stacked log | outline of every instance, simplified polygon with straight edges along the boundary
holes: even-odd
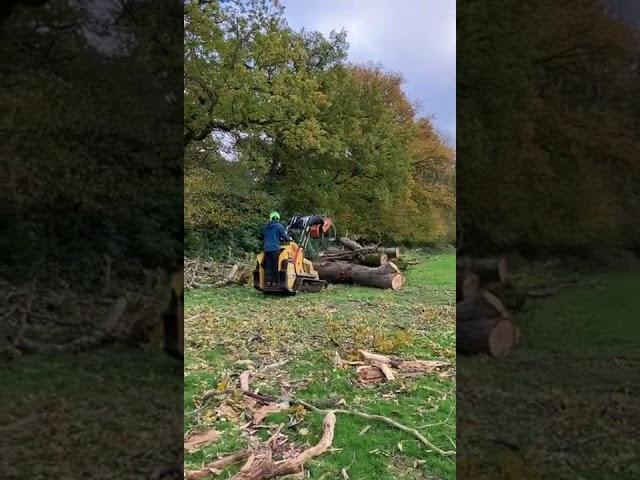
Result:
[[[394,259],[399,262],[400,253],[398,248],[383,248],[375,245],[365,246],[355,241],[345,237],[338,241],[345,249],[332,248],[321,254],[319,261],[314,263],[314,267],[318,272],[320,278],[330,283],[342,283],[379,288],[397,290],[405,284],[405,278],[396,264],[389,260]]]
[[[490,292],[499,297],[510,311],[521,311],[524,307],[527,293],[516,287],[508,272],[507,261],[505,257],[497,258],[475,259],[460,256],[457,260],[457,274],[456,301],[458,302],[482,290]]]
[[[354,258],[354,263],[361,265],[372,267],[377,267],[385,264],[389,262],[389,258],[386,254],[376,253],[370,253],[361,255]]]
[[[457,266],[456,310],[457,334],[457,351],[464,354],[476,354],[485,353],[495,357],[502,357],[510,354],[520,341],[521,331],[514,323],[508,308],[503,301],[504,296],[508,292],[512,293],[516,291],[509,279],[506,259],[479,259],[459,258]],[[509,306],[513,305],[513,299],[509,296]]]
[[[339,261],[322,261],[313,264],[321,279],[334,284],[338,283],[351,284],[387,289],[397,290],[404,285],[404,277],[397,267],[393,264],[389,262],[385,264],[374,268],[356,264]]]

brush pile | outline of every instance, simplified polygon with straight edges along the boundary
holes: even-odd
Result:
[[[254,266],[251,262],[247,261],[230,264],[222,263],[202,258],[184,258],[184,283],[185,289],[208,288],[217,288],[231,284],[246,285],[250,280]]]
[[[0,352],[14,356],[23,353],[52,353],[86,351],[108,342],[132,344],[162,343],[162,313],[168,301],[168,289],[163,281],[148,290],[136,292],[132,289],[116,290],[106,286],[103,292],[92,294],[75,292],[66,286],[55,288],[41,284],[34,280],[27,284],[17,286],[0,278],[0,293],[4,300],[0,313],[2,320],[0,324]]]

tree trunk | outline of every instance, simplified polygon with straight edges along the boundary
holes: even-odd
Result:
[[[476,294],[469,297],[456,304],[456,321],[457,325],[487,318],[506,317],[510,316],[506,309],[500,300],[491,293],[485,291],[481,291]]]
[[[477,259],[466,257],[459,257],[457,260],[457,272],[462,274],[467,273],[473,273],[477,275],[480,281],[481,286],[505,281],[508,276],[507,262],[505,257],[495,258]]]
[[[345,237],[344,237],[339,240],[342,245],[347,248],[355,251],[363,248],[361,245],[356,242]]]
[[[495,318],[484,318],[477,320],[457,323],[456,342],[457,351],[464,354],[472,354],[487,353],[495,357],[502,357],[508,355],[513,349],[516,343],[519,339],[519,332],[510,319],[503,317]]]
[[[401,257],[400,256],[400,252],[399,248],[395,247],[393,248],[378,248],[378,252],[383,253],[388,256],[389,259],[393,259]]]
[[[467,273],[465,274],[458,274],[456,284],[456,301],[458,302],[470,297],[478,293],[480,289],[480,281],[478,275],[471,273]]]
[[[388,257],[386,254],[376,253],[369,254],[365,254],[355,257],[355,263],[366,266],[373,267],[377,267],[383,265],[388,262]]]
[[[501,300],[510,311],[514,312],[518,312],[523,310],[525,306],[527,297],[527,292],[510,281],[508,281],[486,286],[485,288],[490,292],[501,299]]]
[[[317,262],[313,264],[319,275],[319,278],[330,283],[340,283],[353,284],[371,287],[396,290],[402,287],[404,283],[404,278],[395,265],[390,262],[376,268],[370,268],[365,266],[343,262]]]

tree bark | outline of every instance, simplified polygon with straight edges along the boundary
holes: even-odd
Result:
[[[341,262],[333,262],[325,261],[313,263],[314,267],[318,272],[319,278],[330,283],[340,283],[353,284],[378,288],[396,290],[402,287],[404,283],[404,277],[396,266],[390,262],[376,268],[370,268],[365,266]]]
[[[458,352],[465,354],[472,354],[487,353],[495,357],[502,357],[508,355],[513,350],[519,337],[519,333],[513,323],[509,318],[501,317],[495,318],[484,318],[473,321],[457,323],[456,347]]]
[[[400,256],[400,252],[399,248],[395,247],[393,248],[378,248],[378,252],[383,253],[388,256],[389,259],[393,259],[401,257]]]
[[[480,259],[465,257],[461,257],[457,259],[457,272],[462,274],[467,273],[473,273],[477,275],[480,281],[481,286],[493,283],[502,282],[506,280],[508,276],[507,262],[505,257]]]
[[[347,248],[354,251],[359,250],[363,248],[361,245],[356,242],[345,237],[344,237],[339,240],[342,245]]]
[[[501,300],[510,311],[514,312],[518,312],[523,310],[526,304],[527,296],[527,292],[523,289],[519,287],[509,280],[508,281],[486,286],[485,288],[490,292],[501,299]]]
[[[389,261],[387,254],[375,253],[365,254],[356,256],[353,262],[362,265],[372,267],[377,267],[383,265]]]
[[[470,297],[478,293],[480,289],[480,281],[478,275],[471,273],[467,273],[465,274],[458,274],[456,284],[456,301],[458,302]]]
[[[504,306],[498,298],[488,292],[481,291],[476,294],[457,303],[456,306],[456,321],[457,325],[484,319],[489,318],[510,317]]]

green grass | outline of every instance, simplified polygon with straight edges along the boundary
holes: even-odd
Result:
[[[287,297],[269,297],[251,288],[236,287],[188,292],[186,297],[185,430],[216,429],[223,433],[219,441],[185,457],[187,468],[196,468],[222,454],[231,453],[246,443],[241,428],[242,421],[222,421],[214,414],[223,397],[212,401],[194,413],[196,401],[204,392],[228,377],[232,386],[245,366],[234,362],[251,358],[258,367],[285,359],[290,361],[280,369],[258,374],[251,384],[262,392],[280,396],[282,382],[291,385],[295,396],[327,408],[329,398],[344,398],[347,409],[385,415],[409,426],[417,427],[434,444],[446,450],[455,450],[455,379],[434,374],[366,388],[355,385],[355,368],[333,369],[332,358],[336,350],[344,358],[355,358],[357,348],[373,349],[388,348],[407,358],[446,359],[455,366],[455,321],[454,316],[455,256],[451,254],[428,256],[422,254],[422,262],[408,270],[408,284],[398,292],[358,287],[337,285],[325,292]],[[451,479],[455,477],[455,457],[442,457],[426,448],[411,435],[386,425],[352,416],[338,415],[333,450],[309,462],[306,467],[312,479],[341,479],[341,469],[346,468],[351,479]],[[270,415],[265,421],[265,425],[285,423],[284,431],[295,449],[317,443],[322,430],[323,414],[293,410]],[[227,470],[220,478],[228,478],[238,467]],[[268,438],[268,431],[263,431],[260,438]]]
[[[516,318],[523,331],[523,344],[512,357],[499,361],[482,358],[459,358],[459,428],[462,433],[458,438],[459,458],[464,466],[460,471],[464,478],[537,479],[623,479],[640,478],[637,455],[640,450],[640,408],[638,398],[640,391],[640,297],[637,293],[640,282],[640,273],[619,272],[606,274],[561,275],[556,280],[574,280],[554,297],[529,303],[529,308]]]
[[[28,355],[1,362],[2,384],[0,391],[2,438],[2,479],[94,478],[103,479],[120,478],[125,479],[148,478],[156,469],[180,458],[180,417],[174,413],[181,410],[180,398],[182,365],[163,353],[131,348],[111,347],[84,353],[52,355]],[[5,427],[21,419],[28,421],[23,425],[9,430]]]

